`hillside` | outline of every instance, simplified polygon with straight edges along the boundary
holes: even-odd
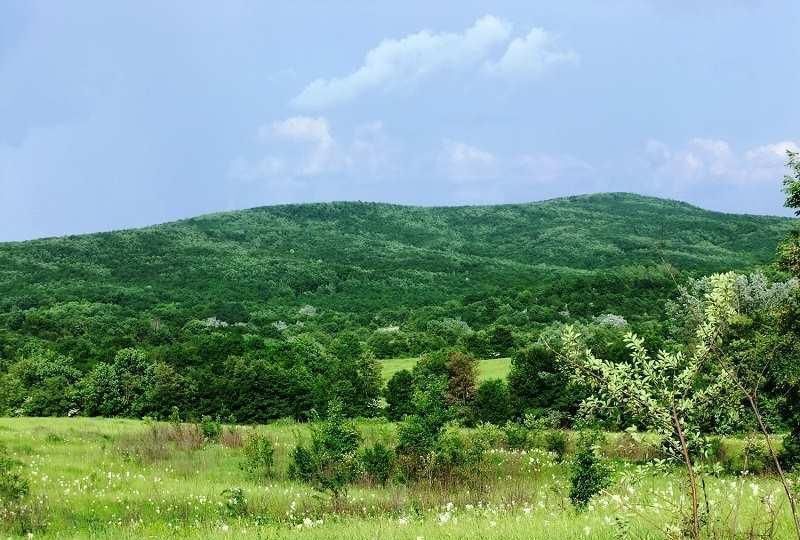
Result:
[[[370,203],[333,203],[274,206],[205,216],[141,229],[0,244],[0,355],[11,358],[22,342],[32,339],[49,341],[81,363],[91,363],[119,346],[172,343],[188,321],[214,317],[226,323],[249,323],[252,328],[296,327],[330,335],[349,329],[361,330],[363,337],[379,327],[398,326],[409,331],[425,329],[431,321],[458,317],[477,329],[500,323],[517,329],[562,318],[586,318],[612,311],[634,321],[651,319],[674,288],[673,278],[730,269],[746,270],[772,261],[776,244],[791,228],[791,219],[715,213],[677,202],[628,194],[600,194],[513,205],[429,208]]]

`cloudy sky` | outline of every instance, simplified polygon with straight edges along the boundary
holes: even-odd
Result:
[[[116,2],[5,0],[0,4],[0,241],[146,225],[204,213],[287,202],[338,200],[366,200],[431,205],[519,202],[596,191],[629,191],[685,200],[707,208],[735,212],[784,214],[780,185],[786,148],[800,148],[800,31],[800,3],[795,0],[678,0],[522,2],[426,2],[246,2],[156,1]]]

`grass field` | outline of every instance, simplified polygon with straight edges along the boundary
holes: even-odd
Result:
[[[497,358],[480,360],[478,370],[478,379],[482,381],[490,379],[505,379],[510,371],[510,358]],[[411,370],[417,362],[418,358],[414,357],[408,358],[398,358],[379,360],[382,370],[382,374],[384,381],[388,381],[396,372],[404,369]]]
[[[673,468],[634,484],[624,480],[634,465],[617,462],[616,483],[585,512],[576,514],[567,500],[567,465],[544,459],[543,452],[494,450],[478,484],[441,486],[424,482],[412,485],[393,483],[383,488],[361,485],[352,487],[345,498],[334,505],[330,499],[286,478],[289,451],[306,433],[305,425],[282,423],[256,428],[268,434],[276,444],[275,476],[258,480],[247,475],[242,469],[241,435],[254,428],[241,428],[222,437],[222,443],[180,445],[159,440],[157,425],[132,420],[1,418],[0,440],[23,466],[31,484],[31,496],[21,518],[0,510],[0,538],[30,532],[33,538],[278,538],[412,539],[454,538],[483,539],[579,538],[616,539],[627,529],[630,538],[665,538],[664,525],[673,522],[672,504],[685,504],[682,472]],[[746,537],[752,527],[757,533],[769,527],[771,511],[775,514],[773,538],[791,538],[790,522],[778,483],[771,477],[722,476],[708,480],[706,492],[716,520],[708,525],[718,538]],[[394,425],[377,421],[358,424],[367,441],[393,437]],[[246,513],[235,517],[227,510],[228,488],[242,487],[246,497]],[[611,452],[620,441],[612,437]]]

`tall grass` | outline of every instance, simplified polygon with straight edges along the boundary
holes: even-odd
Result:
[[[611,539],[627,533],[632,538],[667,538],[666,524],[675,522],[674,510],[684,503],[681,470],[668,467],[653,475],[636,475],[637,465],[615,460],[616,482],[607,492],[591,501],[586,511],[578,514],[568,502],[567,463],[557,464],[543,449],[508,450],[501,445],[490,451],[479,475],[468,482],[444,485],[435,483],[404,484],[390,481],[386,487],[357,483],[333,509],[331,501],[308,487],[289,480],[285,475],[291,449],[307,435],[306,426],[289,422],[257,427],[225,428],[219,442],[200,441],[190,425],[148,424],[132,420],[0,418],[0,440],[23,465],[30,482],[27,522],[21,525],[12,519],[0,522],[0,536],[32,534],[37,538],[346,538],[354,540],[380,538],[584,538]],[[716,538],[786,538],[792,530],[789,516],[781,497],[781,486],[772,476],[724,475],[710,479],[705,490],[716,520],[707,529]],[[270,437],[275,447],[273,474],[262,480],[242,470],[243,451],[239,442],[255,430]],[[367,443],[394,438],[394,426],[375,421],[358,424]],[[610,436],[606,452],[630,453],[630,441],[615,442],[625,436]],[[227,507],[233,488],[241,488],[244,499],[234,513]]]

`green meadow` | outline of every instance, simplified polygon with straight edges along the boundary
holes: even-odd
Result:
[[[686,503],[682,469],[670,466],[656,474],[645,474],[636,463],[646,456],[649,438],[609,433],[601,452],[613,462],[615,483],[592,501],[586,512],[576,513],[567,500],[568,454],[562,464],[541,448],[534,433],[525,448],[511,451],[500,434],[479,474],[469,481],[451,485],[422,480],[411,483],[390,482],[386,487],[357,483],[338,501],[286,477],[290,449],[307,437],[307,425],[285,422],[255,427],[225,427],[218,443],[198,440],[192,426],[118,419],[60,418],[0,418],[0,440],[30,480],[30,498],[16,516],[4,511],[0,525],[3,537],[60,538],[347,538],[351,539],[500,538],[670,538],[672,527]],[[721,473],[708,478],[704,488],[705,503],[715,509],[708,530],[724,538],[789,538],[792,526],[780,485],[771,475]],[[244,471],[242,443],[255,430],[267,435],[275,446],[275,463],[271,475],[256,478]],[[359,421],[358,427],[366,442],[393,439],[396,426],[380,421]],[[723,441],[729,453],[740,451],[743,442],[731,439]],[[240,488],[243,501],[231,501],[234,488]]]
[[[493,379],[505,379],[510,371],[511,365],[510,358],[481,359],[478,364],[478,381],[483,381]],[[407,358],[396,358],[381,360],[379,361],[383,380],[387,381],[397,372],[403,370],[412,370],[419,358],[414,357]]]

